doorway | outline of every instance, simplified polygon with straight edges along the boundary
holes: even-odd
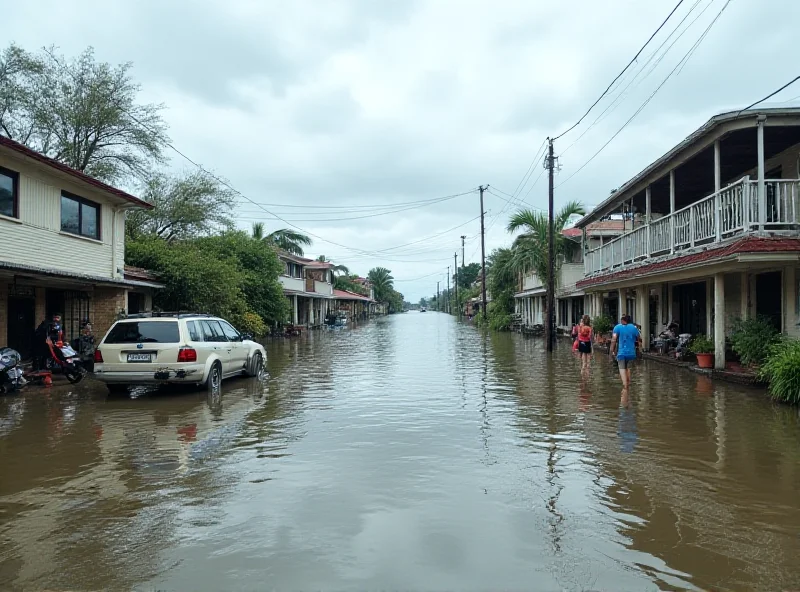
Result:
[[[779,271],[757,274],[755,279],[756,289],[756,315],[767,317],[776,330],[782,331],[782,273]]]
[[[679,332],[684,333],[690,333],[694,335],[704,334],[706,330],[706,316],[708,312],[706,308],[706,282],[677,285],[673,289],[673,311],[679,324]]]
[[[35,300],[30,298],[9,296],[8,301],[8,327],[7,340],[8,346],[18,351],[24,360],[31,357],[33,353],[33,339],[36,326],[35,311]]]

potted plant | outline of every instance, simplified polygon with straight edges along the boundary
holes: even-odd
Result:
[[[713,341],[704,335],[697,335],[692,341],[689,347],[690,351],[696,355],[699,368],[713,368],[714,362],[714,352],[715,346]]]
[[[592,321],[592,327],[595,339],[598,343],[603,343],[607,340],[606,334],[612,330],[613,324],[610,318],[606,315],[602,315],[595,317]]]

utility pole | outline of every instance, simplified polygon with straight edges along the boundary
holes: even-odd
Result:
[[[485,252],[485,231],[484,208],[484,199],[483,199],[485,188],[484,186],[480,186],[480,202],[481,234],[481,262],[482,284],[482,311],[485,320],[487,317],[486,275]]]
[[[554,205],[554,173],[555,165],[553,140],[548,137],[548,153],[545,166],[548,170],[549,176],[548,207],[548,269],[546,303],[547,309],[547,318],[545,330],[545,336],[547,344],[546,348],[549,353],[553,351],[555,338],[554,315]]]
[[[440,283],[441,282],[437,281],[437,312],[440,311],[440,288],[439,290]]]
[[[447,270],[447,299],[445,303],[445,312],[448,313],[450,312],[450,295],[451,297],[450,290],[450,268],[448,265]]]
[[[462,244],[462,269],[464,268],[465,264],[465,241],[466,237],[467,236],[463,235],[459,238],[461,238]]]
[[[457,251],[454,254],[454,277],[455,297],[455,301],[457,309],[457,314],[460,319],[461,316],[461,306],[459,301],[458,292],[458,278],[457,255]]]

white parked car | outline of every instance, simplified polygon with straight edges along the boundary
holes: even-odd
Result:
[[[139,385],[169,383],[201,385],[216,390],[223,379],[239,375],[263,378],[265,374],[266,352],[262,346],[239,332],[224,319],[202,314],[185,314],[153,313],[153,315],[133,315],[114,323],[95,350],[94,377],[106,383],[111,390],[122,390],[131,385]]]

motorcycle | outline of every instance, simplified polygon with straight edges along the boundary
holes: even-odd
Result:
[[[69,345],[62,342],[54,342],[48,337],[46,341],[51,355],[46,359],[46,369],[52,372],[60,370],[71,384],[76,384],[81,382],[86,375],[87,371],[83,366],[80,355]]]
[[[0,394],[11,393],[23,387],[27,382],[23,376],[23,372],[20,366],[21,360],[20,354],[15,350],[8,347],[0,349]]]
[[[91,323],[84,321],[81,330],[80,336],[74,339],[71,344],[72,349],[78,353],[82,366],[89,372],[93,372],[94,360],[95,340]]]

